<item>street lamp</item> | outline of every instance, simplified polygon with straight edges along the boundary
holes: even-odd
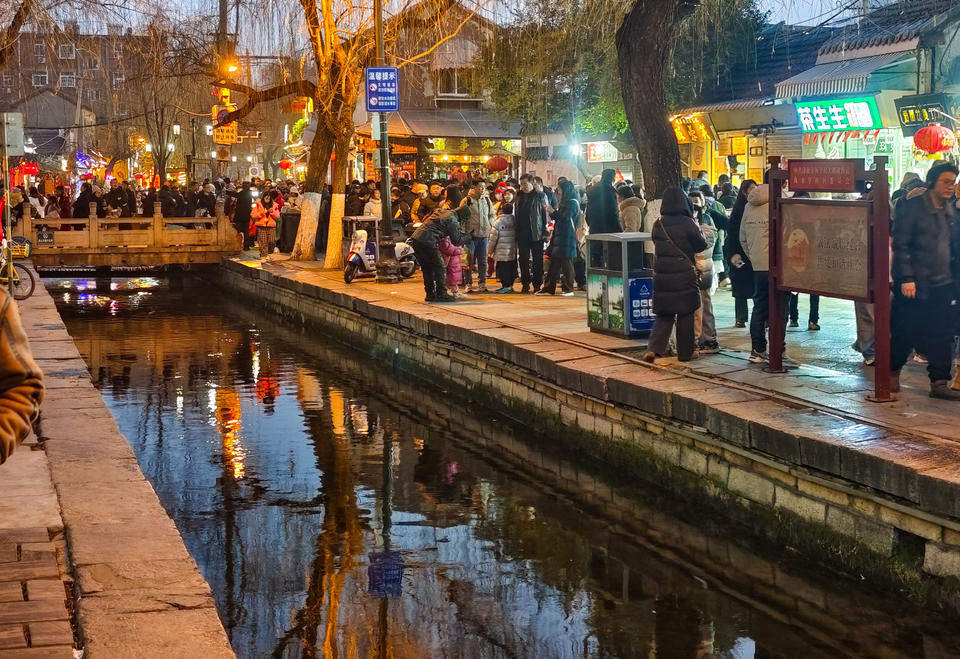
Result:
[[[380,132],[379,145],[381,181],[381,213],[379,251],[377,265],[377,281],[381,283],[396,283],[401,281],[399,274],[399,265],[395,256],[396,245],[393,236],[393,221],[391,204],[390,159],[387,113],[378,112]],[[382,68],[386,64],[384,41],[383,10],[383,0],[374,0],[374,13],[376,36],[377,66]]]
[[[146,144],[145,144],[144,148],[146,152],[152,152],[152,144],[148,143]]]
[[[167,148],[169,152],[173,152],[175,150],[175,146],[174,143],[170,142],[172,143],[168,143]]]

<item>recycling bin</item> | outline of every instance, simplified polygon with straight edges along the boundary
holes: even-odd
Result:
[[[650,233],[632,232],[589,235],[587,249],[587,285],[588,325],[590,330],[629,338],[647,336],[652,328],[654,319],[653,308],[653,255],[645,251],[644,244],[652,239]]]

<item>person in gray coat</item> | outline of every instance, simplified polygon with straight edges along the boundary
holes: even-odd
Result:
[[[493,204],[487,193],[485,184],[481,181],[477,181],[472,186],[468,195],[463,202],[469,213],[469,218],[464,221],[464,231],[473,235],[472,243],[468,243],[468,261],[470,268],[467,272],[463,283],[470,288],[471,293],[486,293],[486,269],[487,241],[496,216],[493,208]],[[477,270],[478,287],[473,286],[472,271]]]
[[[488,255],[494,259],[496,275],[500,282],[501,288],[495,292],[499,294],[513,293],[513,283],[517,278],[517,266],[518,250],[515,219],[513,215],[513,205],[509,203],[503,203],[500,208],[500,213],[490,233],[488,245]]]

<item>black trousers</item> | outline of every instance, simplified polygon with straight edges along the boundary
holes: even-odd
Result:
[[[496,275],[501,285],[501,287],[508,288],[512,287],[517,278],[517,261],[497,261],[495,264]]]
[[[754,271],[755,290],[753,299],[754,303],[750,323],[750,330],[752,349],[760,354],[767,351],[767,328],[769,317],[769,280],[767,271]],[[784,318],[784,332],[786,323],[789,304],[789,292],[778,293],[783,296]]]
[[[747,298],[735,298],[735,322],[747,323],[749,319],[749,311]]]
[[[543,282],[543,258],[544,244],[542,240],[540,241],[532,241],[528,243],[524,241],[518,242],[520,279],[523,286],[528,286],[532,284],[535,289],[539,289]]]
[[[423,242],[413,242],[414,252],[421,267],[423,275],[423,281],[427,300],[446,293],[445,283],[446,267],[437,245]]]
[[[659,356],[666,354],[669,341],[675,322],[677,330],[677,350],[678,358],[682,361],[690,361],[696,345],[695,328],[695,312],[688,314],[658,314],[655,318],[654,324],[649,337],[648,350]]]
[[[928,359],[928,374],[931,382],[949,380],[951,376],[952,349],[955,324],[952,302],[955,296],[955,289],[953,285],[938,286],[927,289],[924,299],[916,298],[905,298],[899,290],[899,286],[895,285],[891,313],[891,370],[896,373],[901,370],[914,349]]]
[[[819,312],[820,296],[812,293],[809,297],[809,310],[808,323],[819,323]],[[793,322],[798,322],[799,318],[799,293],[791,293],[790,297],[789,312],[789,319]]]
[[[551,294],[555,293],[557,282],[561,281],[561,290],[564,292],[572,292],[574,288],[574,272],[572,260],[567,258],[551,257],[549,260],[549,267],[541,290]]]

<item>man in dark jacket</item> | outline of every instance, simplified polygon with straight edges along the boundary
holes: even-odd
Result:
[[[928,360],[928,372],[931,383],[930,397],[960,401],[960,392],[950,390],[952,343],[955,327],[952,308],[960,281],[960,220],[950,201],[954,195],[958,168],[948,162],[931,167],[926,177],[927,191],[915,197],[899,201],[896,207],[892,236],[893,257],[892,268],[894,298],[891,315],[891,391],[899,391],[899,374],[913,349],[921,350]]]
[[[519,259],[519,267],[523,293],[531,293],[531,283],[535,291],[540,289],[543,283],[543,269],[544,233],[547,222],[547,198],[544,193],[536,190],[534,178],[529,173],[520,177],[520,186],[514,205],[514,212]]]
[[[412,212],[415,220],[422,222],[436,209],[440,207],[444,201],[444,196],[443,187],[438,183],[432,183],[429,187],[427,196],[419,198],[415,203]]]
[[[615,233],[622,231],[619,216],[618,200],[613,184],[616,174],[614,169],[605,169],[601,174],[601,182],[589,192],[586,213],[586,221],[589,227],[590,234]]]
[[[235,212],[233,218],[233,227],[243,236],[245,249],[252,243],[252,239],[249,235],[249,229],[253,200],[254,199],[250,182],[246,181],[242,184],[242,189],[237,195],[237,203]]]
[[[471,234],[462,231],[456,210],[462,200],[462,196],[457,185],[452,185],[447,188],[447,199],[443,209],[433,212],[427,220],[420,225],[412,235],[413,248],[422,269],[427,302],[449,302],[456,299],[447,293],[445,284],[446,268],[438,246],[443,237],[449,237],[454,244],[461,245],[471,239]]]
[[[105,202],[111,209],[120,211],[120,215],[124,217],[130,216],[126,208],[127,204],[127,197],[118,180],[115,178],[110,181],[110,188],[104,197]]]

